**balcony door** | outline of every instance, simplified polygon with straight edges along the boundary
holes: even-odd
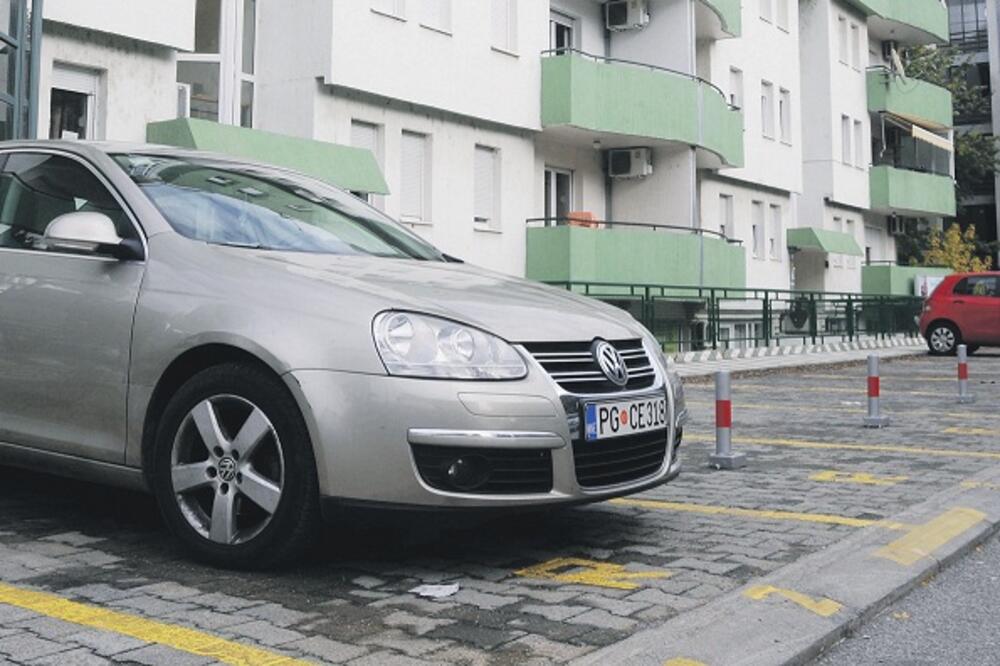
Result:
[[[558,53],[575,48],[576,26],[576,20],[572,17],[562,13],[553,11],[550,15],[550,49]]]
[[[573,193],[573,171],[552,167],[546,167],[545,172],[544,192],[545,196],[544,213],[547,223],[551,224],[555,220],[565,220],[572,211]]]

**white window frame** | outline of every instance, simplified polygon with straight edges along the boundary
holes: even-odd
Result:
[[[492,0],[491,7],[491,44],[494,51],[514,56],[518,56],[518,0]],[[507,33],[502,40],[502,44],[497,42],[496,14],[501,11],[507,11],[506,19]]]
[[[853,154],[853,137],[852,132],[853,124],[851,119],[847,114],[842,114],[841,119],[841,136],[842,150],[841,161],[844,165],[853,166],[852,152]]]
[[[764,247],[764,237],[766,221],[766,209],[763,201],[755,200],[751,203],[752,212],[751,217],[751,241],[752,257],[757,260],[763,259]]]
[[[864,128],[862,120],[853,120],[853,127],[854,153],[854,162],[857,169],[865,169],[866,165],[865,154]]]
[[[399,161],[400,185],[400,221],[412,225],[432,225],[432,205],[432,151],[433,147],[431,135],[417,131],[403,130],[400,136],[400,157]],[[421,139],[423,143],[423,155],[420,212],[416,215],[404,212],[403,205],[403,199],[404,185],[406,176],[403,155],[404,146],[407,136]]]
[[[558,25],[569,29],[570,33],[570,45],[565,48],[574,49],[579,48],[579,24],[576,18],[563,12],[551,9],[549,25],[550,29],[549,34],[549,50],[556,50],[556,30]]]
[[[371,0],[370,8],[372,12],[380,15],[405,21],[406,19],[406,0]]]
[[[771,81],[762,80],[761,85],[761,106],[762,134],[764,138],[774,140],[775,138],[775,108],[774,85]]]
[[[775,25],[783,31],[788,32],[789,30],[790,21],[789,0],[775,0],[777,4],[775,12]]]
[[[773,0],[759,0],[759,13],[761,20],[769,23],[773,22],[774,15],[773,4]]]
[[[831,256],[831,265],[838,268],[843,266],[843,255],[834,252]],[[833,221],[834,231],[840,233],[844,233],[844,226],[842,217],[834,216]]]
[[[474,157],[473,174],[474,178],[473,189],[473,217],[474,227],[479,230],[484,230],[500,231],[502,218],[500,210],[501,204],[500,190],[502,181],[501,166],[501,152],[497,147],[480,144],[476,144],[474,150]],[[478,198],[479,186],[478,177],[479,173],[478,162],[481,156],[485,156],[488,151],[492,164],[492,182],[490,186],[490,193],[492,200],[490,204],[491,217],[485,218],[478,216]]]
[[[244,0],[221,0],[220,17],[219,53],[213,54],[177,52],[177,62],[205,63],[218,65],[219,69],[219,112],[218,123],[241,126],[242,82],[252,83],[254,90],[254,97],[251,109],[252,128],[256,123],[258,100],[259,99],[256,74],[259,68],[260,5],[264,0],[258,0],[255,16],[254,74],[245,74],[243,68]]]
[[[770,259],[780,262],[782,261],[781,243],[783,236],[783,213],[782,206],[778,204],[770,204],[769,209],[771,217],[769,221],[770,229],[768,254]]]
[[[788,89],[781,88],[779,91],[779,123],[780,141],[788,145],[792,145],[792,108],[791,93]]]
[[[841,14],[838,18],[838,43],[839,49],[838,58],[841,63],[847,65],[849,61],[849,57],[848,50],[849,46],[848,25],[848,19]]]
[[[732,194],[721,193],[719,196],[720,211],[719,216],[719,231],[728,238],[733,238],[735,231],[735,200]]]
[[[371,150],[380,169],[384,172],[384,147],[385,127],[383,125],[358,118],[352,118],[351,123],[351,145],[356,148],[363,148]],[[355,141],[354,128],[362,126],[374,131],[375,135],[375,142],[373,147],[365,146],[361,146]],[[370,205],[380,210],[384,210],[385,204],[385,196],[368,193],[367,200]]]
[[[546,193],[543,180],[543,195],[546,199],[543,209],[553,213],[552,217],[556,217],[558,212],[558,197],[557,176],[566,176],[569,184],[568,201],[569,199],[569,209],[566,213],[572,213],[575,202],[575,174],[573,170],[559,167],[545,165],[545,175],[549,176],[549,181],[552,185]]]
[[[859,25],[851,21],[850,28],[850,56],[852,68],[859,72],[860,66],[861,30]]]
[[[101,94],[102,84],[104,73],[100,70],[94,69],[60,61],[54,61],[52,67],[49,107],[51,109],[51,90],[57,89],[85,95],[87,99],[85,136],[87,140],[103,140],[105,130],[104,101]],[[48,136],[49,128],[38,128]]]
[[[452,4],[452,0],[420,0],[421,4],[420,10],[421,14],[420,21],[420,25],[425,28],[448,35],[452,34],[453,9]]]
[[[844,232],[854,239],[855,237],[855,232],[856,224],[854,219],[845,219],[845,227]],[[846,264],[848,269],[855,269],[857,265],[857,258],[853,255],[846,255]]]

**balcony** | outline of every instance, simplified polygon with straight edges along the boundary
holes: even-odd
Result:
[[[862,266],[862,292],[866,295],[880,295],[915,296],[920,295],[914,288],[916,278],[924,276],[929,277],[943,277],[952,273],[951,269],[946,268],[908,266],[900,266],[892,264],[873,264]]]
[[[846,0],[868,16],[868,24],[870,36],[882,40],[895,40],[905,45],[935,43],[947,43],[949,39],[949,26],[948,11],[942,0]]]
[[[884,68],[872,68],[867,71],[867,85],[869,110],[876,113],[887,112],[905,119],[917,125],[938,130],[950,127],[953,123],[953,107],[952,94],[946,89],[917,79],[903,79]]]
[[[740,0],[700,0],[696,7],[696,21],[699,39],[708,37],[718,39],[729,37],[740,37],[742,30],[742,13]]]
[[[526,273],[528,278],[551,283],[601,283],[623,286],[642,285],[705,286],[742,288],[746,286],[746,251],[741,245],[718,234],[690,229],[620,222],[580,222],[569,220],[528,220]]]
[[[954,181],[950,176],[904,169],[886,165],[871,167],[870,174],[871,209],[880,213],[919,217],[935,216],[952,217],[956,215],[956,197]]]
[[[691,75],[642,64],[593,56],[577,51],[545,54],[542,65],[542,124],[544,129],[566,141],[588,145],[599,139],[606,148],[632,146],[639,144],[652,146],[684,144],[697,147],[705,167],[741,166],[743,162],[743,122],[740,112],[730,107],[721,91],[710,83]]]

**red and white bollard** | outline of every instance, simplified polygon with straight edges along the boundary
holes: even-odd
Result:
[[[709,457],[709,466],[716,469],[725,470],[734,470],[746,466],[746,455],[732,452],[731,428],[732,424],[731,379],[728,369],[716,372],[716,452]]]
[[[967,346],[963,344],[958,346],[957,355],[958,353],[958,403],[963,404],[970,404],[975,402],[975,397],[969,393],[968,384],[968,376]]]
[[[880,392],[879,359],[877,355],[872,354],[868,356],[868,413],[864,420],[864,427],[869,428],[882,428],[887,427],[890,423],[889,417],[880,414]]]

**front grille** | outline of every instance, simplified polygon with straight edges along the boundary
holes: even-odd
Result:
[[[548,373],[557,384],[569,393],[580,394],[604,394],[648,388],[655,383],[655,371],[640,339],[621,341],[609,341],[619,351],[628,368],[629,380],[625,387],[620,387],[608,380],[599,367],[591,351],[592,342],[550,343],[530,343],[523,346]]]
[[[667,430],[661,430],[616,438],[589,442],[581,440],[574,441],[573,448],[577,480],[580,485],[587,488],[607,486],[636,480],[656,474],[663,466],[667,448]]]
[[[505,449],[411,445],[418,471],[422,479],[432,487],[443,491],[479,494],[514,494],[545,493],[551,491],[553,482],[551,450],[545,449]],[[460,459],[473,471],[473,477],[466,479],[449,478],[448,470]]]

